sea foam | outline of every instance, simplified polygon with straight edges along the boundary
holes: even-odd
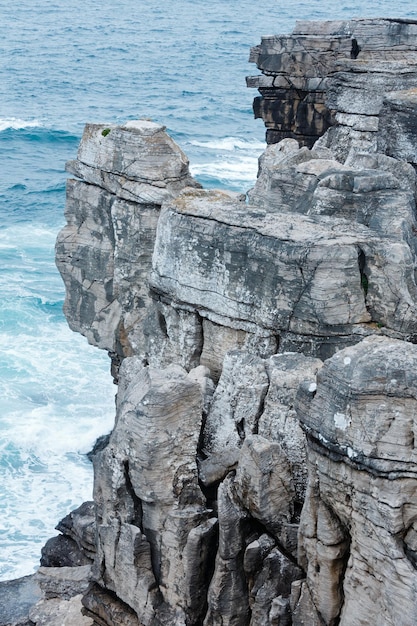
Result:
[[[18,130],[28,128],[38,128],[43,125],[37,120],[25,120],[13,117],[9,118],[0,118],[0,132],[10,129],[14,130]]]

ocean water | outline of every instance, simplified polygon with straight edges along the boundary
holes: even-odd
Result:
[[[98,436],[111,430],[115,388],[111,381],[107,355],[89,346],[84,338],[69,331],[62,313],[64,289],[54,263],[54,241],[62,225],[65,200],[65,161],[75,156],[85,122],[117,123],[146,116],[162,123],[190,157],[192,173],[207,187],[224,187],[242,192],[254,185],[258,157],[264,147],[263,122],[253,119],[252,100],[256,92],[245,87],[245,76],[256,73],[256,67],[248,64],[249,47],[259,44],[261,35],[290,32],[297,19],[323,19],[386,16],[417,18],[415,0],[406,0],[394,9],[390,0],[339,2],[320,0],[260,2],[255,0],[167,0],[163,3],[127,0],[86,3],[79,0],[2,0],[0,8],[1,59],[0,70],[0,557],[0,580],[30,574],[38,566],[41,547],[53,533],[56,521],[92,495],[92,468],[85,455]]]

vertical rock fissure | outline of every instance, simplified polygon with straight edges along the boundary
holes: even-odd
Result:
[[[350,556],[351,540],[351,536],[347,529],[345,528],[346,533],[347,545],[343,560],[343,566],[340,578],[339,587],[340,585],[341,602],[339,614],[335,622],[335,626],[339,626],[341,620],[341,616],[345,599],[344,588],[344,581],[347,568]]]
[[[353,59],[357,59],[361,50],[361,46],[359,45],[357,40],[356,38],[352,38],[352,45],[350,54],[350,58]]]
[[[137,495],[135,491],[130,477],[129,468],[129,461],[127,458],[123,463],[125,483],[126,489],[132,501],[134,510],[133,518],[127,521],[131,524],[137,526],[143,533],[142,522],[143,516],[142,503],[141,499]]]
[[[364,296],[365,306],[368,311],[367,296],[369,287],[369,283],[367,273],[365,272],[366,264],[366,259],[364,251],[358,246],[358,263],[360,278],[360,282],[361,286]]]

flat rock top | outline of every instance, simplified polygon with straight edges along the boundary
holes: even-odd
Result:
[[[393,18],[377,17],[375,18],[354,18],[350,20],[328,20],[324,21],[314,20],[301,20],[297,21],[293,31],[294,35],[328,36],[337,37],[354,35],[358,31],[364,31],[377,37],[381,33],[389,33],[395,30],[399,30],[402,35],[407,38],[413,33],[417,32],[417,20],[400,18]]]
[[[368,241],[373,238],[372,232],[366,227],[340,218],[323,216],[319,218],[290,213],[269,213],[252,205],[248,205],[230,198],[226,193],[220,191],[192,190],[183,191],[169,206],[178,213],[195,217],[211,220],[231,226],[254,230],[264,236],[268,236],[296,243],[320,242],[324,245],[333,245],[337,243],[354,244],[361,240]]]
[[[86,124],[78,150],[77,159],[81,164],[134,180],[150,182],[165,181],[182,178],[188,175],[188,159],[181,149],[164,130],[165,126],[146,120],[129,121],[123,125]]]
[[[147,137],[166,130],[164,125],[152,121],[150,120],[140,119],[138,120],[130,120],[123,124],[119,125],[113,123],[109,124],[101,123],[90,123],[86,124],[86,130],[92,133],[100,131],[100,132],[104,131],[103,136],[109,135],[112,131],[119,130],[125,130],[139,134]]]
[[[160,124],[153,122],[150,120],[134,120],[126,122],[122,127],[123,128],[139,132],[145,135],[151,135],[160,132],[165,131],[166,127]]]
[[[29,611],[42,597],[41,591],[34,576],[27,576],[15,580],[0,582],[0,626],[7,626],[22,623],[25,619],[29,620]]]

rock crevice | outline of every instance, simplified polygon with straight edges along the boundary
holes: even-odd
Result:
[[[189,176],[187,158],[160,125],[147,121],[87,126],[75,161],[70,162],[66,213],[67,225],[57,237],[57,264],[66,285],[65,311],[70,327],[113,356],[113,372],[118,382],[115,426],[106,445],[94,454],[95,481],[89,523],[62,523],[60,527],[87,558],[92,583],[82,590],[85,618],[99,626],[303,626],[365,625],[408,626],[417,622],[417,492],[415,447],[417,386],[416,159],[415,91],[417,86],[416,21],[377,19],[318,23],[298,22],[292,35],[265,37],[250,55],[263,74],[247,81],[262,92],[254,107],[267,126],[267,147],[260,159],[257,182],[246,196],[204,189]]]

